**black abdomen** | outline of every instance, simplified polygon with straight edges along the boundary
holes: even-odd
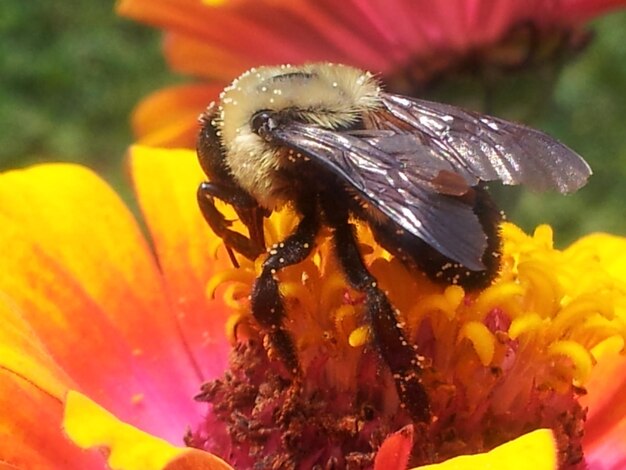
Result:
[[[486,269],[479,271],[472,271],[455,261],[445,256],[416,236],[402,229],[395,223],[389,219],[383,221],[369,220],[369,224],[377,242],[410,267],[415,267],[425,273],[433,282],[449,284],[457,284],[469,290],[487,287],[497,275],[500,267],[501,241],[499,225],[502,219],[501,214],[485,189],[477,187],[473,189],[473,210],[480,222],[487,239],[487,247],[481,259]]]

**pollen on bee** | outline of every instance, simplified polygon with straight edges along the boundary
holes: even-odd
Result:
[[[265,92],[269,89],[265,86],[262,86],[261,89],[262,92]]]

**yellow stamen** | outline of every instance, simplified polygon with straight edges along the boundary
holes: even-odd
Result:
[[[480,314],[482,318],[494,308],[499,307],[506,310],[509,316],[515,317],[520,309],[519,304],[519,297],[525,293],[525,289],[521,285],[510,282],[495,284],[489,287],[482,292],[475,303],[473,309]]]
[[[344,304],[334,311],[334,315],[335,323],[335,327],[341,337],[349,337],[350,335],[357,327],[356,311],[353,305]]]
[[[463,325],[459,333],[458,343],[459,342],[464,339],[468,339],[472,344],[483,366],[487,366],[491,363],[494,356],[495,348],[495,337],[483,323],[472,321]]]
[[[530,312],[530,313],[522,315],[514,319],[511,324],[508,331],[509,337],[514,340],[525,334],[532,334],[542,329],[543,321],[539,315],[534,312]]]
[[[214,298],[216,290],[219,286],[228,282],[241,282],[249,287],[255,279],[255,274],[245,269],[227,269],[227,270],[219,272],[210,278],[205,289],[207,294],[210,298]]]
[[[583,383],[588,377],[593,366],[593,358],[588,350],[580,344],[574,341],[568,340],[558,341],[550,345],[547,352],[549,356],[564,356],[571,360],[574,368],[574,378],[579,383]]]

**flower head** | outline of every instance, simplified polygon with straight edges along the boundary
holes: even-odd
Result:
[[[480,293],[467,293],[459,286],[442,287],[407,271],[400,262],[377,246],[365,228],[360,231],[369,266],[398,310],[409,336],[427,365],[421,380],[431,401],[432,419],[417,426],[412,461],[416,465],[464,454],[482,452],[538,428],[552,428],[557,434],[561,465],[577,466],[583,459],[582,442],[585,412],[578,402],[595,361],[592,349],[611,337],[623,341],[626,330],[622,310],[626,285],[608,275],[601,264],[577,250],[555,251],[549,226],[539,227],[531,238],[512,225],[504,224],[503,272],[493,285]],[[208,419],[212,433],[190,438],[193,444],[217,452],[230,438],[229,457],[245,468],[251,455],[258,456],[269,441],[275,444],[264,465],[268,467],[299,458],[319,458],[324,452],[340,466],[351,464],[332,455],[347,455],[359,462],[374,459],[375,451],[390,432],[412,422],[398,401],[391,376],[380,363],[363,322],[362,295],[350,289],[337,267],[328,242],[324,241],[304,265],[287,268],[280,274],[281,292],[289,308],[288,328],[293,332],[305,375],[299,396],[282,381],[279,366],[264,356],[261,338],[249,313],[249,293],[260,264],[244,263],[242,269],[221,272],[210,284],[211,291],[223,282],[232,287],[225,292],[234,310],[230,321],[232,340],[240,342],[231,359],[231,372],[222,379],[206,384],[199,398],[214,405]],[[283,240],[286,227],[294,226],[291,215],[280,213],[269,232],[269,242]],[[346,452],[347,441],[358,451]],[[310,444],[309,457],[302,456]],[[221,423],[224,435],[216,433]]]
[[[552,248],[550,228],[542,226],[530,237],[511,225],[504,225],[503,270],[495,285],[479,293],[465,293],[459,286],[438,286],[409,270],[375,244],[366,228],[359,227],[366,262],[401,313],[406,333],[424,357],[423,385],[431,401],[432,419],[413,423],[398,400],[391,376],[378,357],[362,320],[362,298],[343,281],[323,233],[311,258],[280,273],[281,291],[288,306],[288,321],[303,367],[303,381],[295,388],[249,313],[247,296],[260,264],[240,260],[241,269],[232,269],[219,239],[209,233],[195,207],[194,190],[202,178],[193,152],[134,148],[130,165],[153,244],[152,250],[129,212],[103,183],[87,170],[69,165],[46,165],[2,175],[2,242],[11,249],[1,258],[0,307],[4,316],[0,339],[3,381],[0,386],[1,423],[11,436],[0,442],[0,458],[19,468],[102,468],[102,454],[77,448],[106,447],[111,468],[228,468],[265,464],[299,463],[303,468],[321,462],[364,468],[427,464],[465,455],[469,467],[483,461],[504,469],[505,462],[524,459],[523,449],[538,448],[539,468],[552,468],[556,460],[563,465],[619,468],[624,448],[611,445],[620,439],[625,415],[619,392],[626,382],[625,360],[613,352],[624,345],[624,239],[600,234],[586,238],[562,251]],[[266,226],[267,240],[281,240],[295,222],[289,211],[275,214]],[[129,423],[162,439],[154,439],[121,423],[71,390],[77,390]],[[185,442],[201,450],[176,448]]]

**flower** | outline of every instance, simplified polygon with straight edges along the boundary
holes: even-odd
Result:
[[[224,264],[211,257],[211,243],[216,244],[195,208],[195,188],[201,177],[194,158],[188,151],[180,161],[174,154],[134,149],[132,163],[138,197],[152,236],[154,251],[130,212],[108,186],[87,169],[65,164],[45,165],[3,174],[0,192],[3,257],[0,305],[2,309],[2,429],[1,460],[23,468],[102,468],[100,456],[81,452],[60,434],[65,392],[72,389],[82,392],[131,424],[180,445],[187,426],[197,418],[204,408],[190,399],[203,381],[221,374],[226,365],[229,346],[223,331],[227,311],[220,301],[208,302],[204,292],[206,281]]]
[[[595,16],[624,5],[624,0],[540,0],[517,2],[506,0],[454,1],[432,2],[427,0],[403,1],[323,1],[237,0],[218,2],[195,0],[118,0],[117,9],[120,14],[163,28],[166,32],[165,54],[173,70],[204,79],[205,83],[182,85],[160,90],[143,102],[135,111],[133,125],[142,142],[149,145],[194,146],[195,118],[232,78],[255,66],[324,61],[343,63],[380,74],[388,89],[400,94],[423,95],[435,82],[446,89],[446,99],[477,107],[476,95],[495,94],[499,82],[503,80],[503,96],[496,101],[507,103],[516,98],[515,106],[507,105],[501,113],[520,119],[529,107],[545,101],[545,89],[559,69],[559,64],[579,51],[590,39],[583,25]],[[516,80],[513,94],[503,78],[514,72],[518,78],[525,69],[531,69],[526,80],[533,84],[526,92]]]
[[[219,240],[208,231],[195,206],[194,192],[202,177],[193,151],[133,147],[130,161],[137,195],[152,241],[152,249],[132,216],[110,189],[90,171],[73,165],[51,164],[1,174],[0,195],[3,247],[0,307],[2,311],[0,405],[5,438],[0,443],[0,461],[17,468],[102,468],[105,455],[80,449],[104,447],[111,469],[245,468],[250,461],[279,463],[298,447],[311,453],[297,456],[307,463],[323,457],[379,469],[442,462],[433,468],[475,468],[488,462],[499,469],[520,461],[529,466],[526,453],[531,452],[537,468],[555,468],[555,462],[575,468],[586,462],[590,468],[620,468],[624,460],[623,431],[626,413],[620,394],[626,383],[626,362],[619,352],[624,346],[626,303],[626,239],[600,234],[588,236],[563,251],[553,249],[550,229],[543,225],[530,237],[511,224],[504,225],[503,273],[492,287],[478,293],[467,293],[457,286],[439,286],[408,271],[373,242],[365,226],[358,229],[366,261],[399,311],[410,339],[425,357],[422,384],[431,399],[432,420],[411,423],[397,399],[391,378],[376,356],[360,319],[361,299],[338,275],[324,234],[311,258],[281,272],[281,290],[289,309],[288,326],[293,335],[304,370],[300,391],[291,387],[278,359],[261,347],[263,335],[250,317],[247,296],[260,265],[240,259],[241,269],[233,269]],[[280,212],[266,226],[268,240],[280,240],[295,222],[290,212]],[[228,361],[229,342],[236,344]],[[184,449],[183,441],[197,449]]]

